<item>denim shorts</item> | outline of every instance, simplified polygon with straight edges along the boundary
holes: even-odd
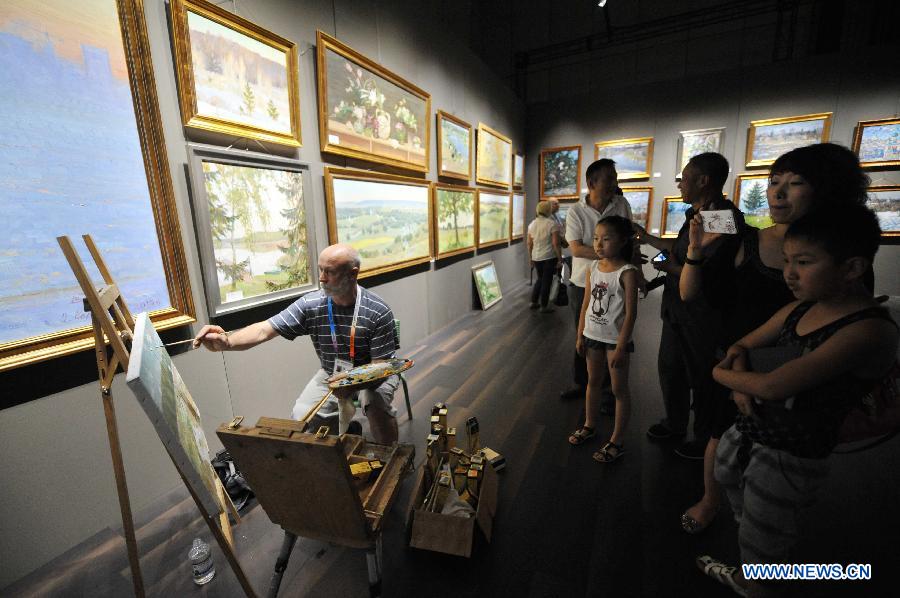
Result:
[[[608,343],[591,339],[585,336],[582,336],[585,347],[596,350],[615,350],[617,345],[613,343]],[[634,353],[634,344],[631,340],[625,347],[625,352]]]

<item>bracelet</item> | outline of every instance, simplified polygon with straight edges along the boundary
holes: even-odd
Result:
[[[685,259],[685,264],[687,265],[691,265],[698,266],[703,264],[705,260],[705,257],[701,257],[700,259],[692,259],[686,256]]]

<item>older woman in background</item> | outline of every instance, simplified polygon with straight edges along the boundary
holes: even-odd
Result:
[[[553,310],[548,304],[553,274],[561,265],[560,226],[553,217],[551,204],[547,201],[539,201],[536,210],[537,217],[530,223],[527,233],[527,243],[531,266],[537,270],[537,279],[532,289],[530,309],[535,309],[540,307],[542,312],[548,312]]]

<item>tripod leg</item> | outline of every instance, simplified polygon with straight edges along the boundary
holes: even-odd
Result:
[[[381,574],[382,544],[381,535],[379,534],[373,547],[367,550],[366,554],[367,562],[369,585],[369,590],[370,598],[380,598],[381,594]]]
[[[276,562],[275,569],[271,578],[269,587],[268,598],[276,598],[278,593],[284,572],[286,568],[297,538],[298,537],[294,534],[285,530],[285,534],[281,550]]]

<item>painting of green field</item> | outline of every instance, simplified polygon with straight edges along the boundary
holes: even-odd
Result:
[[[506,240],[509,234],[509,214],[510,196],[506,194],[499,194],[479,191],[479,246]]]
[[[307,253],[307,232],[301,172],[233,165],[204,160],[202,164],[207,200],[207,208],[213,245],[219,301],[223,305],[283,289],[304,286],[311,282],[309,261]]]
[[[336,220],[337,238],[335,242],[348,243],[359,251],[362,262],[361,268],[363,272],[430,256],[429,219],[429,186],[410,185],[399,183],[333,178],[334,211]]]
[[[512,147],[510,142],[496,135],[486,127],[480,124],[477,139],[477,168],[476,173],[478,181],[502,185],[507,187],[511,184],[512,154]]]
[[[769,213],[766,189],[768,177],[764,176],[739,177],[738,202],[738,207],[744,214],[746,224],[761,229],[772,226],[773,221]]]
[[[790,150],[824,141],[824,134],[826,119],[822,118],[814,120],[757,126],[753,127],[753,135],[751,161],[755,162],[773,160]]]
[[[513,194],[511,208],[511,238],[516,239],[524,236],[525,230],[525,196],[522,194]]]
[[[198,112],[203,116],[238,123],[287,135],[291,135],[291,106],[288,76],[289,72],[288,55],[284,52],[188,9],[187,15]]]
[[[437,224],[437,237],[438,255],[445,254],[474,247],[475,241],[474,234],[475,226],[475,191],[461,191],[437,188],[436,192]]]
[[[478,294],[482,305],[482,309],[487,309],[497,302],[502,298],[502,293],[493,261],[491,261],[473,267],[473,274]]]
[[[610,159],[615,162],[618,175],[620,179],[648,177],[652,148],[649,140],[638,141],[606,144],[596,144],[596,159]]]

